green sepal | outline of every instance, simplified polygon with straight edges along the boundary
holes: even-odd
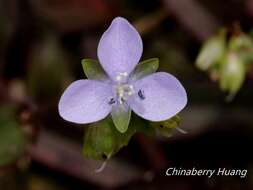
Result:
[[[92,80],[96,80],[103,81],[108,79],[107,75],[103,69],[100,64],[97,60],[89,59],[83,59],[81,62],[84,72],[87,78]]]
[[[155,72],[156,72],[159,66],[159,59],[157,58],[152,58],[147,60],[146,60],[139,63],[131,74],[130,77],[130,79],[134,81],[138,80]]]
[[[131,110],[129,106],[125,104],[115,104],[117,105],[113,105],[112,108],[111,114],[113,122],[116,128],[119,132],[124,133],[127,131],[130,122],[131,116]]]
[[[177,115],[175,115],[175,116],[167,120],[159,122],[150,122],[150,125],[158,131],[158,133],[162,135],[163,136],[168,137],[172,136],[172,133],[175,128],[178,127],[178,126],[180,122],[180,117]]]

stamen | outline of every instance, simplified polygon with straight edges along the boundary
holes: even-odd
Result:
[[[144,100],[145,98],[144,91],[143,90],[139,90],[138,93],[138,97],[139,95],[140,99]]]
[[[115,79],[117,80],[115,81],[122,82],[122,80],[128,76],[128,73],[126,72],[121,72],[123,73],[119,73],[119,75],[117,75]]]
[[[122,97],[119,98],[119,103],[122,104],[125,102],[124,98]]]
[[[122,73],[118,73],[120,74],[116,77],[117,82],[115,86],[114,87],[116,94],[116,102],[119,102],[117,103],[122,104],[127,101],[128,98],[134,94],[134,89],[133,85],[127,83],[127,81],[125,80],[128,75],[127,71]]]
[[[121,76],[119,74],[116,78],[116,81],[119,81],[117,82],[121,81]]]
[[[134,91],[133,85],[129,85],[130,90]]]
[[[126,77],[127,75],[128,77],[128,73],[126,72],[122,72],[124,73],[120,73],[121,75]]]
[[[116,102],[114,98],[111,98],[109,102],[108,101],[109,105],[115,104],[113,103],[117,103]]]

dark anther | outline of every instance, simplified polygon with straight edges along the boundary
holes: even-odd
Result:
[[[115,98],[111,98],[109,102],[110,105],[114,104],[116,101],[113,99]]]
[[[123,104],[125,101],[125,100],[126,99],[122,98],[120,99]]]
[[[144,100],[145,99],[144,92],[141,90],[138,91],[138,97],[139,95],[140,99]]]

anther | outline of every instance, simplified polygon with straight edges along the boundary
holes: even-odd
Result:
[[[128,74],[127,72],[122,72],[124,73],[120,73],[121,75],[125,77],[129,75]]]
[[[121,81],[122,78],[119,74],[116,78],[116,81]]]
[[[142,101],[143,99],[144,101],[145,97],[144,92],[141,90],[138,91],[138,95]]]
[[[119,103],[122,104],[125,102],[124,98],[122,97],[119,98]]]
[[[115,98],[111,98],[109,102],[109,105],[111,105],[117,102],[113,99]]]

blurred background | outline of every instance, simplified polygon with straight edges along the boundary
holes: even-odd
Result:
[[[219,190],[253,190],[253,158],[252,154],[253,140],[253,68],[251,59],[243,71],[238,66],[232,77],[225,78],[229,87],[218,85],[223,76],[212,73],[195,64],[205,45],[221,30],[226,30],[227,34],[223,39],[227,41],[234,37],[240,40],[243,35],[252,43],[253,13],[253,0],[138,0],[21,0],[0,0],[0,189],[11,190],[62,190],[95,189],[138,189],[153,190],[157,189],[190,190],[194,189]],[[85,127],[67,122],[59,117],[57,107],[59,99],[65,88],[73,81],[85,77],[80,60],[86,58],[97,59],[96,50],[99,39],[115,16],[123,16],[133,23],[142,36],[144,44],[144,52],[142,60],[155,57],[160,59],[159,70],[171,73],[181,81],[188,93],[189,104],[180,114],[181,120],[179,127],[188,134],[173,129],[170,139],[159,136],[153,137],[137,134],[131,139],[130,143],[111,159],[103,172],[97,174],[93,171],[100,166],[102,162],[84,158],[82,154],[82,149]],[[218,176],[210,179],[206,177],[166,177],[165,172],[168,167],[217,169],[221,167],[236,169],[248,169],[247,178]],[[236,95],[228,102],[226,98],[227,92],[236,88]],[[216,55],[203,54],[206,60],[212,59]],[[253,52],[246,48],[241,50],[251,56]],[[221,72],[227,72],[226,67]],[[233,83],[238,85],[233,88]]]

